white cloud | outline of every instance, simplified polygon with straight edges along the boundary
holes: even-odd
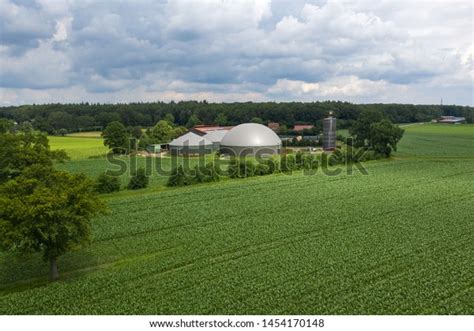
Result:
[[[71,25],[73,20],[73,17],[64,17],[56,21],[56,30],[52,38],[55,41],[59,42],[67,40],[68,35],[68,31],[72,30],[71,29]]]
[[[142,0],[131,2],[60,1],[38,0],[30,5],[0,0],[1,11],[0,66],[0,103],[71,101],[136,101],[205,98],[210,101],[255,100],[293,100],[340,99],[358,102],[438,102],[441,94],[448,103],[472,104],[473,67],[472,16],[473,3],[465,2],[384,1],[372,2],[318,1],[318,6],[313,3],[266,1],[214,1],[198,2]]]
[[[0,77],[2,77],[0,81],[0,87],[6,87],[21,88],[25,87],[32,88],[41,89],[66,86],[70,83],[71,65],[69,57],[63,52],[54,48],[54,45],[48,41],[39,41],[39,47],[27,50],[24,54],[18,55],[11,55],[3,49],[0,53]]]
[[[380,96],[394,89],[400,90],[400,86],[394,86],[383,80],[375,81],[364,79],[360,79],[355,76],[342,76],[319,83],[310,83],[296,80],[280,79],[272,86],[267,90],[268,94],[274,96],[278,99],[282,96],[288,99],[291,98],[318,99],[322,98],[329,99],[339,99],[349,101],[355,101],[360,99],[361,97]]]

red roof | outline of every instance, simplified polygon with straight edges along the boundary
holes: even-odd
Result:
[[[293,129],[293,131],[297,131],[298,132],[308,129],[310,129],[314,128],[314,125],[295,125]]]
[[[275,131],[276,130],[278,130],[280,125],[279,124],[279,123],[274,122],[270,122],[268,125],[269,128]]]

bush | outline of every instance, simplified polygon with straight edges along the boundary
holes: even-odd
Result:
[[[294,154],[286,154],[281,156],[280,168],[282,172],[292,172],[293,170],[297,170],[296,158]]]
[[[345,158],[343,154],[340,149],[336,149],[334,152],[330,153],[323,152],[321,155],[321,164],[325,166],[333,166],[338,164],[342,164],[345,162]]]
[[[145,188],[147,187],[149,182],[149,178],[146,176],[145,169],[143,168],[139,168],[136,172],[131,178],[127,187],[133,190],[138,189]]]
[[[215,182],[220,180],[220,176],[219,175],[218,170],[215,166],[214,163],[210,162],[204,166],[196,166],[194,170],[194,181],[198,183],[211,182]]]
[[[168,179],[167,186],[173,187],[174,186],[184,186],[189,185],[193,183],[193,179],[192,178],[184,169],[182,165],[178,165],[177,167],[173,169],[171,174]]]
[[[109,176],[104,173],[103,173],[96,178],[95,189],[98,193],[110,193],[115,192],[120,190],[120,182],[118,177],[114,176]]]
[[[301,169],[303,164],[303,157],[304,153],[301,151],[297,151],[297,153],[295,155],[295,161],[297,169]]]
[[[310,154],[304,154],[302,157],[302,161],[301,168],[305,170],[314,170],[318,168],[318,161],[316,157],[316,155]]]
[[[259,163],[255,168],[255,172],[254,172],[256,176],[262,176],[270,174],[268,165],[261,163]]]
[[[280,164],[278,159],[274,157],[266,159],[265,159],[263,163],[264,164],[268,167],[268,174],[273,174],[279,172],[280,168],[279,166]]]
[[[237,159],[235,158],[231,160],[228,170],[229,176],[231,178],[243,178],[255,176],[255,169],[256,167],[253,161]]]

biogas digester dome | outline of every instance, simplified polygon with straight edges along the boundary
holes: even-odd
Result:
[[[281,141],[277,134],[267,127],[263,125],[254,123],[244,123],[233,128],[221,139],[220,148],[221,153],[233,156],[264,155],[280,154]]]

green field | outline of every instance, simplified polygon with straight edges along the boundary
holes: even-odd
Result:
[[[161,179],[154,179],[149,188],[138,191],[124,191],[106,197],[111,212],[94,220],[94,241],[89,247],[67,254],[58,260],[62,281],[50,284],[47,280],[48,268],[36,254],[26,259],[4,254],[0,256],[0,314],[472,314],[474,310],[473,244],[474,228],[474,125],[441,126],[429,124],[409,127],[393,160],[367,162],[366,167],[370,175],[365,176],[356,171],[354,175],[325,176],[320,171],[315,175],[276,175],[170,189],[164,188]],[[103,170],[105,159],[72,161],[60,166],[81,169],[89,173]]]
[[[407,133],[401,142],[398,156],[421,158],[435,158],[439,159],[443,158],[452,159],[453,157],[460,158],[474,158],[474,124],[457,125],[441,124],[424,124],[414,126],[404,127]]]
[[[62,149],[66,150],[69,157],[73,160],[77,160],[86,159],[90,157],[96,157],[104,155],[108,152],[108,148],[104,146],[102,138],[90,137],[73,137],[67,136],[63,137],[55,136],[48,136],[51,150]]]

